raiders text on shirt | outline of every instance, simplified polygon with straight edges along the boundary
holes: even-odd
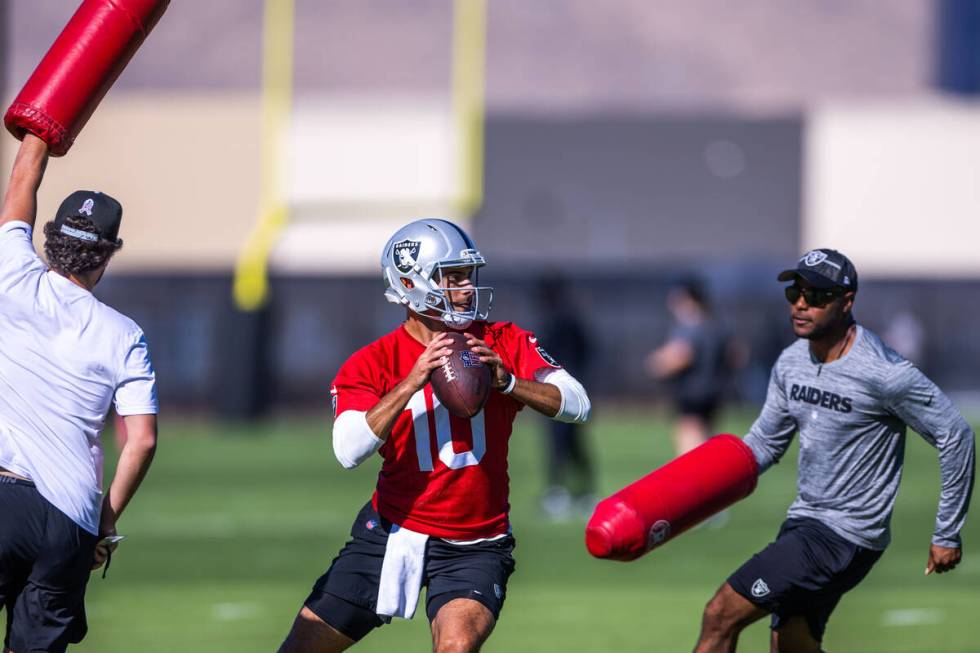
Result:
[[[790,399],[816,405],[834,410],[841,413],[848,413],[852,411],[852,399],[848,397],[843,397],[835,393],[803,385],[793,384],[791,388]]]

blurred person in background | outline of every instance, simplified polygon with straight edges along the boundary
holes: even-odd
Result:
[[[673,324],[666,343],[648,355],[646,362],[647,369],[654,378],[669,384],[675,411],[674,444],[677,455],[683,454],[704,443],[714,432],[714,420],[722,399],[723,392],[732,372],[741,357],[739,347],[713,313],[702,282],[695,279],[685,279],[673,285],[668,292],[666,306],[672,317]]]
[[[559,521],[567,519],[575,513],[588,517],[595,506],[593,463],[581,424],[549,420],[547,426],[546,465],[547,490],[541,500],[541,508],[549,518]],[[538,301],[542,317],[538,331],[541,341],[548,344],[548,349],[563,366],[578,379],[585,381],[593,350],[592,342],[587,328],[569,293],[565,281],[558,277],[548,277],[541,280],[537,290]]]
[[[45,252],[50,268],[37,256],[31,240],[37,213],[37,194],[49,156],[45,142],[28,133],[18,151],[0,215],[0,453],[0,605],[7,609],[6,651],[65,651],[68,644],[80,642],[87,632],[84,597],[90,570],[102,566],[115,547],[116,523],[147,472],[155,450],[157,402],[154,373],[143,332],[133,321],[98,301],[91,292],[122,243],[117,237],[123,209],[113,198],[97,192],[77,191],[63,201],[54,219],[44,226]],[[100,434],[113,401],[129,432],[107,494],[102,491],[103,455]]]
[[[906,429],[910,426],[939,451],[942,488],[924,573],[944,573],[955,568],[962,558],[961,537],[973,487],[975,460],[974,433],[947,396],[915,366],[884,343],[877,335],[856,323],[852,311],[858,286],[857,272],[849,259],[836,250],[816,249],[805,254],[794,269],[782,271],[777,280],[794,282],[785,289],[796,342],[783,351],[773,368],[766,403],[745,440],[755,457],[761,474],[780,460],[799,431],[798,493],[774,542],[752,557],[729,577],[705,608],[696,653],[734,652],[739,634],[747,626],[771,613],[771,650],[789,653],[818,653],[828,620],[842,597],[865,578],[890,542],[890,521],[902,473]]]
[[[360,511],[351,528],[351,537],[324,575],[315,584],[280,650],[284,653],[342,651],[394,617],[412,618],[423,585],[427,588],[425,607],[431,626],[433,649],[438,653],[477,651],[491,634],[504,604],[508,579],[515,567],[512,551],[516,545],[509,522],[508,442],[517,413],[526,406],[555,420],[583,422],[589,418],[590,401],[582,385],[545,351],[534,335],[508,322],[488,322],[493,288],[478,286],[478,271],[486,262],[466,232],[446,220],[424,219],[399,228],[384,247],[381,261],[386,300],[406,308],[406,321],[394,331],[358,351],[341,366],[331,390],[334,403],[334,454],[345,468],[354,468],[377,452],[384,458],[373,498]],[[490,368],[491,391],[481,412],[468,421],[450,414],[431,390],[430,374],[446,362],[449,330],[466,334],[471,352]]]

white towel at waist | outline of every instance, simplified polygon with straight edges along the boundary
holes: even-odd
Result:
[[[415,612],[421,588],[424,570],[426,544],[429,536],[397,525],[392,523],[388,537],[381,572],[376,612],[379,616],[396,617],[411,619]]]

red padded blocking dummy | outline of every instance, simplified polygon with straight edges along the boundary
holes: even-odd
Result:
[[[97,106],[166,9],[170,0],[84,0],[65,28],[48,51],[5,115],[4,122],[9,131],[21,140],[26,132],[34,133],[46,142],[52,155],[60,156],[66,153]]]
[[[586,528],[586,545],[592,556],[626,561],[635,559],[655,548],[751,493],[757,484],[758,468],[753,453],[741,439],[729,434],[714,436],[707,442],[640,479],[599,503]]]

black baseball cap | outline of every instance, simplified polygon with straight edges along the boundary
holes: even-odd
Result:
[[[821,248],[809,251],[800,258],[796,268],[782,271],[776,278],[780,281],[788,281],[801,278],[814,287],[824,289],[839,287],[849,291],[856,291],[858,284],[857,272],[851,261],[843,253],[832,249]]]
[[[95,236],[118,245],[123,243],[118,237],[122,214],[122,207],[120,203],[110,196],[100,192],[79,190],[72,193],[61,203],[55,218],[54,223],[59,232],[65,235],[85,241],[92,241],[96,240]],[[94,224],[96,229],[96,235],[86,231],[74,229],[65,223],[67,218],[80,217],[86,218]]]

